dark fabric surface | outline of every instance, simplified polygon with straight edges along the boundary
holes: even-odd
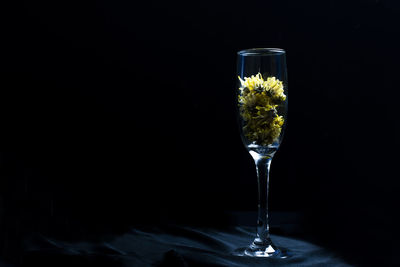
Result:
[[[290,249],[291,256],[285,259],[281,259],[238,257],[231,254],[236,248],[247,246],[254,237],[254,227],[237,227],[222,231],[208,228],[173,226],[164,226],[162,227],[155,227],[135,228],[122,235],[111,237],[106,241],[98,242],[84,242],[72,243],[48,238],[40,234],[34,234],[29,237],[24,244],[25,250],[22,262],[22,266],[351,266],[328,250],[308,242],[292,238],[275,235],[271,236],[276,245]]]

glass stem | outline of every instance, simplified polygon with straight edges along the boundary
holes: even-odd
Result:
[[[260,244],[264,245],[271,242],[270,239],[269,228],[268,205],[269,180],[270,165],[273,157],[267,156],[259,156],[254,158],[255,162],[257,171],[258,189],[258,209],[257,232],[257,239],[253,242]]]

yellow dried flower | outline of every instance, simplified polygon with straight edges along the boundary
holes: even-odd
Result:
[[[240,110],[240,114],[244,122],[243,130],[246,138],[255,143],[265,146],[271,144],[279,138],[284,123],[284,119],[282,116],[278,115],[277,108],[286,98],[282,81],[273,77],[269,77],[265,81],[260,73],[257,74],[250,77],[245,77],[243,81],[239,76],[239,78],[241,85],[239,89],[240,93],[238,99]]]

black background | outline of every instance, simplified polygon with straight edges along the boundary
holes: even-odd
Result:
[[[272,163],[270,200],[271,210],[297,212],[303,215],[302,228],[306,236],[341,253],[352,263],[395,263],[398,244],[394,235],[399,186],[397,168],[399,140],[398,106],[398,60],[400,3],[393,1],[288,1],[231,2],[205,1],[170,2],[166,1],[103,1],[74,3],[70,1],[29,1],[2,8],[2,33],[0,109],[1,119],[0,182],[0,245],[2,258],[15,259],[22,239],[30,231],[39,231],[61,238],[78,240],[95,238],[110,232],[124,232],[130,225],[171,222],[224,227],[230,221],[225,212],[255,210],[257,203],[255,170],[252,160],[241,143],[235,117],[236,51],[253,47],[280,47],[286,49],[289,79],[289,118],[284,140]]]

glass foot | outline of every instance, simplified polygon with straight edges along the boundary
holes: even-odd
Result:
[[[256,239],[250,246],[236,249],[237,250],[233,251],[233,255],[238,256],[258,257],[279,258],[285,258],[289,257],[290,253],[285,249],[276,247],[270,240],[268,243],[258,243]]]

